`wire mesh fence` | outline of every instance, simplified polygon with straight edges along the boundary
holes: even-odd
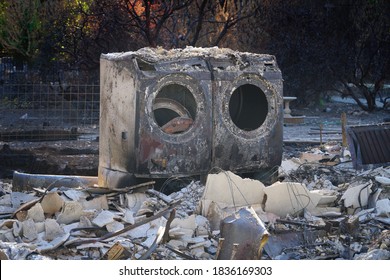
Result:
[[[96,133],[99,122],[99,83],[83,84],[73,82],[70,84],[54,82],[38,83],[12,83],[8,82],[0,84],[0,141],[26,140],[35,141],[57,140],[76,139],[83,136]]]

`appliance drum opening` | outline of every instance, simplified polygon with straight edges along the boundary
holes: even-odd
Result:
[[[266,96],[262,90],[258,87],[254,85],[250,84],[244,84],[235,89],[232,94],[229,101],[229,113],[232,120],[235,125],[242,130],[249,131],[254,130],[258,128],[263,124],[266,119],[268,112],[268,104]]]
[[[154,120],[163,132],[170,134],[180,134],[189,130],[196,118],[197,110],[197,105],[194,96],[188,88],[179,84],[169,84],[162,87],[157,94],[155,99],[153,101],[153,112]]]

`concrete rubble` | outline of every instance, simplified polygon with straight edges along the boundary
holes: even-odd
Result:
[[[70,188],[63,186],[47,189],[43,186],[23,192],[13,192],[11,184],[1,182],[0,213],[0,259],[204,259],[208,260],[225,259],[390,259],[390,166],[358,171],[352,167],[344,148],[334,148],[316,147],[299,155],[287,155],[279,168],[278,181],[270,185],[226,171],[208,174],[205,184],[195,180],[172,192],[167,192],[165,188],[155,189],[154,182],[132,186],[121,189],[110,189],[91,187]]]

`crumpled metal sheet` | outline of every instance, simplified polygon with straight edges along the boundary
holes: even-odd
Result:
[[[348,141],[355,170],[356,169],[367,169],[373,166],[382,165],[390,165],[390,124],[384,124],[360,126],[355,126],[347,128]]]

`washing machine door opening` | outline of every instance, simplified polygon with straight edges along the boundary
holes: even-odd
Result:
[[[197,104],[193,95],[187,87],[179,84],[170,84],[162,87],[156,95],[155,99],[153,101],[153,116],[155,121],[162,131],[168,134],[180,134],[189,130],[192,126],[196,118],[197,108]]]
[[[252,131],[258,128],[265,122],[268,112],[268,104],[266,96],[264,92],[258,87],[252,84],[245,84],[236,88],[233,92],[230,98],[229,103],[229,113],[232,120],[235,125],[240,129],[246,131]]]

